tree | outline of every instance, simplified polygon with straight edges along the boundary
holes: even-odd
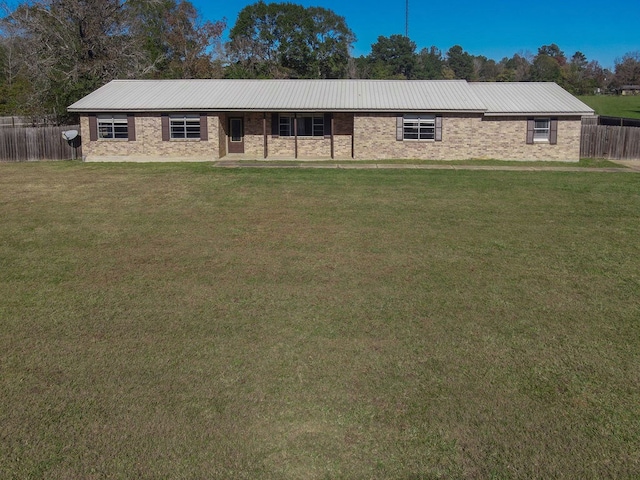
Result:
[[[545,54],[540,54],[535,57],[530,70],[530,80],[541,82],[551,82],[562,83],[562,74],[560,66],[555,59]]]
[[[566,64],[566,58],[564,54],[556,44],[552,43],[551,45],[545,45],[541,46],[538,50],[538,55],[544,55],[553,58],[557,62],[560,67]]]
[[[477,56],[473,58],[474,73],[474,77],[480,81],[487,82],[493,82],[497,81],[503,69],[503,67],[495,62],[495,61],[484,56]]]
[[[5,38],[19,39],[20,49],[16,52],[20,66],[20,74],[27,79],[31,87],[25,108],[29,113],[38,114],[48,112],[64,117],[67,104],[126,70],[134,70],[133,66],[139,62],[140,53],[126,34],[122,4],[117,0],[73,1],[39,0],[20,6],[2,21]]]
[[[374,74],[373,78],[378,78],[383,79],[392,78],[409,79],[414,78],[414,74],[416,69],[416,44],[407,37],[399,34],[394,34],[389,37],[379,36],[376,43],[372,44],[371,51],[369,58]]]
[[[432,46],[428,49],[424,47],[417,56],[416,61],[416,77],[420,79],[442,79],[443,75],[442,70],[445,63],[440,50],[436,46]]]
[[[640,51],[626,53],[621,59],[615,59],[615,75],[613,83],[614,87],[618,88],[624,85],[636,85],[640,84]]]
[[[128,0],[126,5],[131,34],[136,38],[137,44],[141,46],[146,54],[145,59],[147,64],[145,76],[155,78],[214,78],[222,76],[222,65],[214,56],[221,51],[220,39],[226,26],[225,21],[203,21],[197,9],[189,1],[171,0]]]
[[[260,1],[242,9],[234,26],[230,32],[230,40],[226,47],[227,53],[230,61],[229,76],[243,77],[345,78],[347,71],[350,49],[355,40],[353,32],[347,27],[345,19],[332,11],[321,7],[309,7],[288,3],[274,3],[268,4]]]
[[[607,86],[607,80],[611,77],[611,73],[609,71],[602,68],[598,61],[591,61],[585,66],[584,75],[587,91],[586,93],[594,93],[598,89],[604,90]]]
[[[504,57],[500,63],[502,70],[497,79],[499,81],[504,81],[517,82],[524,81],[530,77],[530,72],[531,64],[529,58],[530,54],[523,53],[521,54],[516,54],[511,58]]]
[[[570,61],[562,68],[562,72],[564,79],[564,85],[567,90],[576,95],[583,95],[591,92],[591,87],[585,82],[585,70],[588,63],[586,56],[581,52],[578,51],[572,56]]]
[[[16,100],[14,113],[37,115],[54,114],[61,122],[67,117],[66,106],[114,78],[142,78],[150,76],[207,76],[211,74],[209,46],[222,34],[222,24],[198,23],[197,12],[188,1],[174,0],[48,0],[35,0],[21,4],[2,19],[2,44],[11,55],[10,63],[4,62],[4,72],[11,71],[13,90],[9,90]],[[16,92],[15,85],[23,85]]]
[[[462,49],[458,44],[450,48],[447,53],[447,65],[451,70],[457,79],[474,80],[474,72],[473,57]]]

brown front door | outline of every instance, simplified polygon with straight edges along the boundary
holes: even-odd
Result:
[[[233,117],[229,119],[229,142],[228,153],[244,153],[244,132],[243,117]]]

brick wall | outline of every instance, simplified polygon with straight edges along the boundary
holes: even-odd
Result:
[[[386,114],[359,114],[354,117],[354,142],[355,158],[360,160],[395,159],[428,159],[441,160],[474,159],[535,160],[579,161],[581,121],[580,117],[560,118],[558,122],[558,135],[557,144],[539,143],[531,145],[526,143],[527,117],[484,117],[479,114],[451,114],[443,115],[442,141],[396,141],[396,115]]]
[[[136,141],[116,140],[107,140],[89,141],[89,121],[86,115],[81,116],[81,130],[83,138],[83,155],[86,161],[212,161],[219,158],[219,123],[217,115],[209,115],[207,123],[209,141],[191,140],[180,140],[162,141],[162,135],[161,114],[136,114],[135,120],[136,134]]]
[[[264,157],[264,136],[263,125],[264,117],[263,113],[248,113],[244,115],[244,121],[245,135],[244,139],[245,147],[245,155],[256,158],[261,159]],[[267,130],[268,134],[271,130]]]
[[[546,143],[526,144],[527,119],[523,117],[484,117],[480,114],[443,114],[442,141],[396,141],[396,114],[363,114],[335,113],[334,118],[334,158],[339,159],[350,159],[353,151],[356,160],[403,159],[427,159],[444,160],[467,159],[548,160],[579,161],[581,121],[578,117],[558,119],[558,140],[556,146]],[[81,131],[83,135],[83,154],[88,161],[211,161],[225,156],[227,152],[227,139],[228,119],[232,114],[209,114],[208,119],[208,141],[190,140],[162,141],[160,114],[137,114],[135,119],[136,127],[136,141],[113,140],[89,141],[88,116],[81,116]],[[245,158],[264,159],[264,113],[248,113],[238,115],[244,117],[245,135]],[[266,114],[268,159],[294,159],[296,140],[292,137],[271,137],[271,114]],[[329,159],[331,154],[331,141],[322,137],[298,137],[298,159]]]
[[[334,116],[334,154],[336,159],[352,159],[352,143],[354,124],[354,115],[345,113],[336,113]]]

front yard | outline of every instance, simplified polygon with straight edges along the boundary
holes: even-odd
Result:
[[[638,478],[640,467],[640,175],[622,173],[383,170],[217,169],[207,165],[134,165],[59,163],[0,164],[0,478]]]

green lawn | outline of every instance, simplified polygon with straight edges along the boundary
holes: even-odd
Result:
[[[623,96],[601,95],[595,96],[579,96],[578,98],[596,111],[596,114],[607,116],[635,118],[640,118],[640,96]]]
[[[207,165],[132,165],[62,163],[0,164],[0,478],[368,478],[640,478],[640,174],[596,173],[387,170],[217,169]]]

